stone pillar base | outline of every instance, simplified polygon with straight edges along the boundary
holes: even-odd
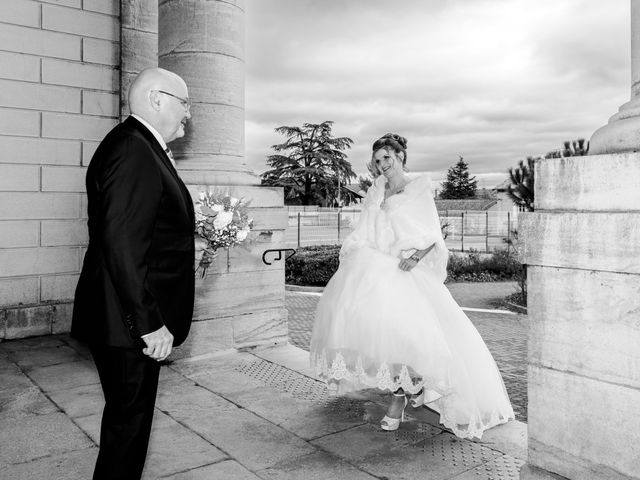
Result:
[[[592,136],[589,143],[589,151],[590,155],[595,155],[628,152],[634,152],[640,150],[640,117],[630,117],[613,121],[598,129]]]

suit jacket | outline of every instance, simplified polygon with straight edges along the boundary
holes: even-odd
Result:
[[[166,326],[174,336],[174,346],[185,340],[191,324],[194,301],[194,217],[193,204],[189,193],[166,154],[151,132],[132,116],[109,132],[100,144],[91,161],[86,177],[88,212],[89,244],[76,290],[71,332],[72,336],[92,343],[120,347],[144,347],[141,336]]]

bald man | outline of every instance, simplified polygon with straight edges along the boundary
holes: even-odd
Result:
[[[131,85],[129,93],[130,116],[108,133],[93,155],[87,174],[89,244],[76,292],[71,331],[72,336],[88,343],[98,371],[105,399],[100,438],[100,448],[93,479],[140,479],[144,467],[157,390],[160,364],[171,352],[172,348],[185,340],[191,324],[194,300],[194,215],[191,197],[178,175],[167,143],[184,135],[186,122],[190,117],[190,103],[186,84],[180,77],[166,70],[155,68],[142,71]]]

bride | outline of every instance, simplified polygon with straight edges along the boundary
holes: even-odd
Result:
[[[376,177],[366,196],[358,225],[341,247],[339,269],[329,282],[318,304],[311,342],[311,361],[330,388],[340,393],[373,387],[392,392],[391,402],[381,424],[383,430],[396,430],[404,419],[404,410],[408,404],[415,408],[426,405],[440,414],[440,422],[457,436],[465,438],[481,437],[485,430],[515,417],[497,366],[478,332],[444,286],[448,253],[442,236],[429,178],[423,175],[413,179],[405,173],[407,139],[395,134],[386,134],[374,143],[370,171]]]

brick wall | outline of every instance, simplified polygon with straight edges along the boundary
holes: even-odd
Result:
[[[11,0],[11,5],[2,5],[0,13],[0,340],[67,331],[69,327],[72,299],[87,241],[84,175],[91,157],[99,141],[117,122],[119,111],[119,78],[120,0]]]

